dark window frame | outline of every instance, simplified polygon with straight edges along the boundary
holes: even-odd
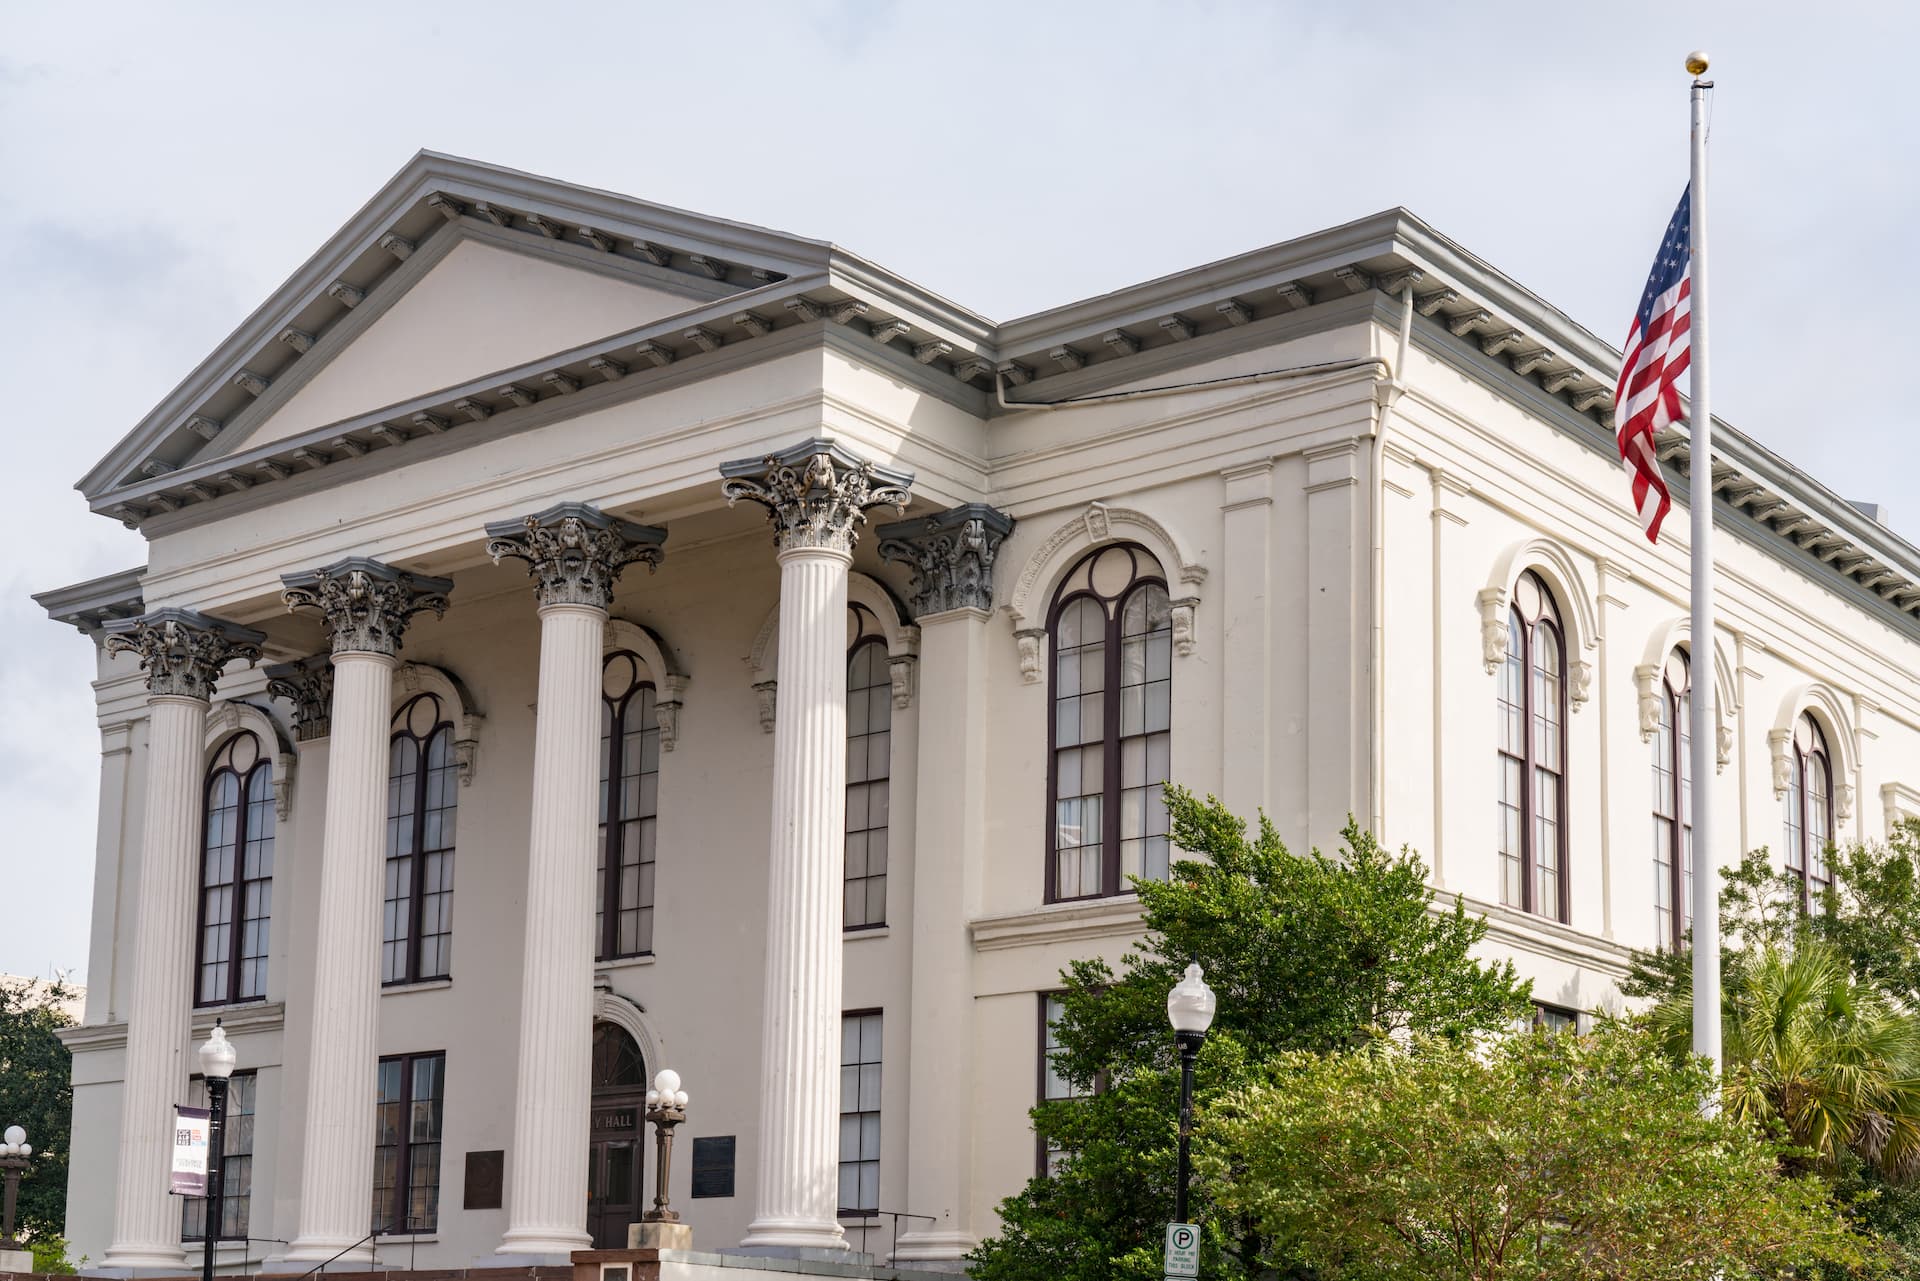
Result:
[[[412,829],[411,852],[403,858],[410,864],[407,909],[407,931],[401,975],[389,979],[383,975],[382,986],[393,987],[451,978],[451,962],[439,973],[423,974],[421,960],[426,892],[426,866],[431,854],[444,854],[450,862],[457,855],[458,839],[443,850],[426,850],[427,800],[432,754],[435,742],[445,736],[448,768],[458,772],[453,720],[437,695],[425,691],[408,699],[393,715],[390,722],[395,727],[389,738],[389,762],[391,767],[393,745],[404,738],[412,745],[413,802],[409,819]],[[424,736],[413,733],[407,726],[411,709],[425,701],[433,703],[437,719]],[[458,778],[452,791],[456,803],[448,808],[458,815]],[[387,862],[402,861],[387,856],[382,863],[383,878]],[[394,940],[386,938],[383,924],[383,948]]]
[[[847,662],[850,692],[853,665],[863,651],[877,649],[881,671],[887,674],[884,680],[864,688],[882,690],[889,707],[887,765],[886,774],[879,778],[870,776],[857,783],[847,783],[846,790],[850,795],[854,787],[865,787],[875,782],[884,782],[888,789],[888,823],[883,828],[859,828],[859,835],[881,830],[887,834],[886,847],[887,862],[880,873],[872,873],[870,860],[867,875],[857,878],[850,876],[843,858],[843,931],[849,933],[885,928],[887,924],[886,895],[890,882],[886,868],[890,868],[892,851],[891,830],[891,790],[892,738],[890,653],[884,636],[873,634],[865,629],[865,620],[871,616],[859,605],[850,607],[861,623],[861,631],[847,651]],[[886,883],[882,888],[882,907],[879,919],[863,921],[857,924],[845,924],[845,893],[855,880],[870,881],[877,878]],[[856,834],[849,824],[843,822],[843,840]],[[849,723],[845,734],[850,745],[856,736]],[[878,731],[864,730],[858,736],[863,740]]]
[[[244,872],[249,848],[258,844],[250,822],[258,799],[254,788],[264,786],[268,805],[272,805],[273,760],[256,734],[246,729],[227,737],[213,754],[215,761],[228,757],[234,744],[243,737],[253,740],[257,760],[243,773],[229,764],[216,765],[204,778],[202,793],[202,828],[198,852],[195,938],[192,985],[195,1008],[209,1008],[266,1001],[267,978],[271,970],[270,951],[262,954],[263,972],[259,993],[241,994],[246,928],[246,892],[249,881]],[[229,935],[226,962],[228,969],[224,994],[211,1000],[203,997],[203,972],[206,964],[207,898],[211,886],[207,879],[207,839],[211,827],[213,789],[223,774],[236,780],[237,793],[232,878],[222,883],[230,888]],[[268,822],[264,840],[270,851],[276,845],[277,816]],[[270,937],[272,869],[265,877],[251,879],[265,882],[270,902],[266,918]]]
[[[1037,1009],[1036,1106],[1047,1103],[1086,1098],[1100,1093],[1105,1087],[1105,1072],[1096,1079],[1090,1092],[1058,1096],[1048,1094],[1048,1070],[1051,1059],[1048,1037],[1054,1021],[1047,1018],[1048,1004],[1064,999],[1064,988],[1037,992]],[[1036,1147],[1036,1176],[1047,1177],[1052,1173],[1050,1161],[1052,1154],[1045,1138],[1036,1131],[1034,1136]]]
[[[393,1148],[395,1177],[391,1191],[392,1201],[386,1208],[387,1225],[373,1229],[375,1235],[417,1235],[438,1232],[441,1184],[441,1164],[445,1154],[446,1052],[442,1050],[381,1056],[378,1061],[381,1067],[394,1062],[400,1065],[400,1094],[394,1105],[399,1108],[400,1122],[395,1128],[396,1143],[387,1145],[376,1142],[374,1149],[376,1196],[380,1153],[388,1147]],[[415,1224],[407,1213],[415,1182],[412,1113],[417,1101],[414,1096],[415,1070],[417,1063],[439,1059],[437,1102],[441,1112],[440,1137],[432,1140],[434,1210],[426,1223]],[[384,1105],[375,1092],[376,1126],[378,1109]]]
[[[1521,903],[1506,902],[1504,866],[1501,875],[1501,904],[1570,925],[1571,879],[1569,840],[1571,825],[1568,804],[1571,763],[1568,729],[1568,643],[1557,599],[1545,580],[1530,569],[1515,583],[1530,579],[1547,607],[1530,623],[1515,603],[1508,606],[1509,638],[1517,633],[1521,643],[1523,755],[1517,758],[1497,744],[1496,753],[1503,760],[1518,760],[1522,766],[1521,811]],[[1536,632],[1543,627],[1552,633],[1559,658],[1556,676],[1559,765],[1557,772],[1543,767],[1536,722],[1535,659]],[[1540,909],[1538,888],[1539,846],[1536,822],[1536,778],[1542,771],[1554,776],[1556,804],[1555,849],[1558,869],[1556,901],[1551,914]]]
[[[243,1152],[230,1152],[226,1150],[237,1130],[234,1123],[239,1115],[258,1118],[258,1072],[254,1069],[235,1070],[230,1076],[220,1158],[222,1173],[222,1203],[217,1242],[247,1242],[250,1238],[250,1202],[252,1187],[253,1140],[256,1130],[249,1127],[247,1150]],[[206,1235],[205,1209],[207,1197],[182,1199],[181,1238],[182,1243],[200,1243],[205,1249]],[[248,1204],[249,1226],[236,1234],[228,1230],[229,1209],[234,1203]],[[243,1114],[236,1111],[234,1083],[243,1079],[248,1082],[251,1093],[248,1110]],[[228,1162],[248,1161],[245,1189],[237,1194],[234,1189],[237,1179]],[[194,1106],[205,1106],[205,1078],[197,1073],[189,1078],[189,1092],[197,1083],[201,1088],[202,1102]],[[200,1232],[189,1232],[188,1221],[197,1207],[201,1212]]]
[[[1163,573],[1142,572],[1142,564],[1159,569],[1157,559],[1148,549],[1136,543],[1111,543],[1095,547],[1080,557],[1062,580],[1062,587],[1104,553],[1120,548],[1134,556],[1133,576],[1116,596],[1107,597],[1089,587],[1056,592],[1046,618],[1048,666],[1046,707],[1047,735],[1044,897],[1045,903],[1089,901],[1131,893],[1122,876],[1121,827],[1124,786],[1120,732],[1125,612],[1133,595],[1155,588],[1170,599],[1170,590]],[[1101,861],[1100,885],[1096,891],[1063,898],[1059,893],[1058,808],[1059,804],[1058,679],[1059,622],[1067,607],[1083,598],[1097,602],[1105,615],[1102,700]],[[1171,677],[1169,673],[1169,771],[1171,775]]]
[[[1655,819],[1668,825],[1665,839],[1666,883],[1672,907],[1664,937],[1656,938],[1656,946],[1678,953],[1684,947],[1690,919],[1692,805],[1689,799],[1692,725],[1689,699],[1694,675],[1690,654],[1683,648],[1675,648],[1661,668],[1664,743],[1657,734],[1654,744],[1667,748],[1665,792],[1660,799],[1672,812],[1653,811]],[[1685,665],[1686,685],[1676,689],[1672,677],[1672,661],[1677,657]]]
[[[842,1011],[842,1039],[844,1043],[844,1028],[848,1020],[872,1017],[880,1019],[881,1049],[880,1058],[873,1061],[873,1066],[880,1068],[882,1076],[881,1089],[882,1093],[881,1106],[868,1110],[863,1109],[850,1113],[845,1110],[845,1096],[842,1090],[838,1102],[837,1117],[874,1115],[879,1118],[882,1146],[885,1140],[884,1097],[885,1079],[885,1019],[883,1006]],[[859,1158],[850,1163],[841,1155],[836,1161],[836,1201],[838,1201],[839,1173],[848,1164],[860,1165],[871,1164],[875,1167],[875,1206],[871,1208],[853,1208],[836,1205],[836,1218],[870,1220],[879,1217],[879,1172],[884,1162],[884,1147],[881,1154],[869,1161]],[[866,1060],[861,1060],[857,1066],[866,1066]],[[842,1070],[849,1065],[841,1063]]]
[[[599,962],[653,955],[652,918],[647,916],[644,945],[631,952],[619,948],[619,920],[627,907],[621,894],[622,828],[629,823],[654,822],[655,857],[641,859],[636,868],[653,867],[657,879],[659,803],[659,759],[656,685],[641,675],[649,671],[643,658],[629,650],[617,650],[603,656],[603,743],[605,756],[600,787],[600,849],[604,865],[597,873],[601,877],[595,960]],[[640,725],[637,731],[643,738],[650,733],[655,736],[654,801],[653,814],[641,813],[629,818],[620,811],[629,712],[646,717],[647,694],[653,694],[653,723]],[[605,693],[604,676],[608,664],[621,657],[632,661],[635,678],[617,698]],[[646,892],[636,892],[635,912],[653,912],[657,895],[657,882]],[[649,772],[643,769],[635,774],[636,789]],[[644,872],[637,872],[636,880],[645,881]]]
[[[1786,871],[1800,883],[1799,905],[1803,914],[1814,911],[1824,890],[1833,884],[1832,867],[1827,855],[1835,840],[1836,786],[1832,752],[1825,732],[1809,710],[1795,717],[1791,740],[1793,759],[1791,782],[1786,796],[1789,845],[1786,856]],[[1816,831],[1811,785],[1816,766],[1824,782],[1824,830]],[[1811,869],[1817,865],[1825,875],[1813,875]],[[1801,743],[1801,730],[1807,731],[1808,743]]]

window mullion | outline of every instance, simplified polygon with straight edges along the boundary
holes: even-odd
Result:
[[[429,761],[437,725],[424,742],[416,740],[414,806],[412,818],[413,834],[408,910],[410,924],[408,944],[406,951],[406,982],[420,982],[421,970],[425,867],[427,859],[425,847],[425,820],[428,804]]]
[[[1523,911],[1537,914],[1537,837],[1534,800],[1536,783],[1537,756],[1535,732],[1534,624],[1521,622],[1522,679],[1521,704],[1523,716],[1521,802],[1522,821],[1521,844],[1522,882],[1521,906]]]
[[[609,747],[607,777],[607,817],[603,839],[606,866],[603,872],[601,942],[603,957],[611,960],[619,954],[618,933],[621,904],[619,895],[623,813],[622,807],[624,762],[624,720],[631,701],[625,699],[613,705],[609,721]]]
[[[224,995],[226,1003],[233,1003],[239,999],[242,941],[245,915],[244,896],[244,866],[250,835],[251,786],[253,773],[241,777],[236,771],[238,809],[235,828],[236,836],[233,852],[229,916],[228,972]]]
[[[1120,750],[1121,689],[1121,646],[1120,599],[1111,602],[1101,601],[1105,619],[1104,688],[1102,696],[1103,733],[1102,822],[1102,892],[1109,895],[1121,893],[1120,839],[1122,778]]]

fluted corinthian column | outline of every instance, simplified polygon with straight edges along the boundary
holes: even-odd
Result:
[[[443,614],[451,582],[406,573],[372,560],[352,557],[325,568],[283,577],[286,607],[318,609],[330,633],[332,657],[331,730],[315,948],[315,974],[298,1231],[285,1256],[290,1261],[324,1261],[367,1237],[372,1203],[381,902],[393,671],[408,620],[423,609]],[[363,1261],[371,1256],[363,1246],[346,1257]]]
[[[107,624],[107,652],[138,654],[150,695],[146,792],[122,1108],[121,1142],[113,1236],[102,1263],[115,1268],[182,1268],[179,1203],[168,1193],[173,1131],[171,1107],[183,1097],[188,1078],[198,854],[205,725],[213,685],[225,663],[233,658],[258,659],[263,635],[184,610],[162,609],[142,617]]]
[[[728,502],[746,499],[765,506],[774,525],[781,575],[778,667],[779,709],[775,730],[764,1009],[756,1210],[742,1248],[784,1252],[846,1248],[837,1215],[837,1188],[844,830],[847,573],[864,512],[878,505],[904,509],[911,474],[878,468],[826,440],[809,440],[780,454],[722,467]]]
[[[882,559],[908,564],[914,575],[908,602],[921,632],[921,724],[938,730],[920,737],[915,813],[911,1001],[906,1203],[918,1216],[895,1242],[894,1262],[954,1264],[978,1244],[972,1214],[972,1108],[974,1093],[972,950],[967,923],[980,909],[987,822],[984,781],[987,773],[988,622],[993,602],[993,566],[1001,543],[1013,526],[1011,518],[984,504],[971,504],[876,529]]]
[[[666,531],[619,521],[583,504],[563,504],[526,518],[487,525],[489,555],[526,560],[536,581],[541,637],[527,880],[513,1152],[509,1160],[508,1227],[497,1253],[549,1257],[564,1263],[569,1252],[592,1245],[586,1225],[588,1141],[590,1121],[597,807],[603,639],[615,580],[629,563],[658,564]]]

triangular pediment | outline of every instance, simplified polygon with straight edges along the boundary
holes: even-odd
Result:
[[[454,157],[422,151],[78,483],[93,502],[244,447],[288,437],[373,408],[793,277],[824,272],[832,252],[830,245]]]
[[[609,273],[474,237],[460,237],[435,254],[436,260],[374,314],[348,317],[352,333],[339,335],[328,351],[316,346],[259,397],[249,421],[233,422],[194,457],[201,461],[280,440],[695,308],[713,299],[713,290],[692,289],[672,282],[644,282],[624,272]],[[372,300],[360,303],[360,311],[373,311]]]

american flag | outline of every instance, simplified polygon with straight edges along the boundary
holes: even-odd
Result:
[[[1633,501],[1648,539],[1656,544],[1660,527],[1672,504],[1657,460],[1655,433],[1682,417],[1677,382],[1690,363],[1690,187],[1683,194],[1661,243],[1625,345],[1622,369],[1615,393],[1615,420],[1620,456],[1633,475]]]

